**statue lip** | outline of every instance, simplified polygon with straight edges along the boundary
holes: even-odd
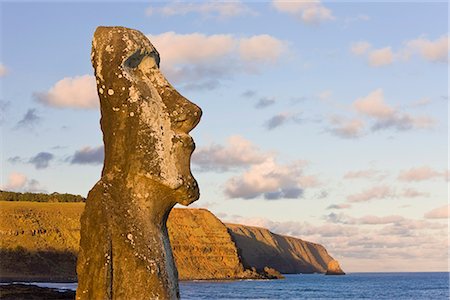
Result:
[[[178,134],[183,147],[189,148],[187,149],[192,149],[192,152],[195,148],[195,144],[193,139],[189,134],[185,133]]]

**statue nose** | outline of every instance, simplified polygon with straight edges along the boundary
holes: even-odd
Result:
[[[189,133],[199,122],[201,118],[202,112],[199,107],[188,100],[182,96],[182,104],[179,109],[175,110],[172,114],[174,121],[176,127],[181,131],[185,133]]]

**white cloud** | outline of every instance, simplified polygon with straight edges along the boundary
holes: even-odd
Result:
[[[247,38],[242,38],[239,43],[239,51],[240,57],[244,60],[248,62],[257,63],[275,63],[287,49],[286,43],[266,34],[261,34],[263,35],[258,35]]]
[[[8,70],[4,64],[0,63],[0,77],[1,77],[5,76],[8,72]]]
[[[272,156],[262,163],[254,165],[240,176],[233,177],[226,182],[225,187],[225,193],[231,198],[239,198],[250,199],[262,196],[267,199],[294,198],[299,198],[303,195],[303,191],[307,184],[315,183],[312,178],[303,176],[304,161],[297,161],[289,164],[283,165],[278,164]],[[303,187],[302,183],[306,185]]]
[[[422,129],[427,129],[433,127],[435,123],[434,119],[428,116],[413,116],[407,113],[401,112],[387,104],[384,99],[384,94],[382,89],[377,89],[368,94],[367,96],[359,98],[353,102],[352,107],[358,113],[372,118],[375,122],[372,126],[372,130],[378,130],[392,128],[399,130]]]
[[[200,33],[182,34],[178,34],[174,32],[167,32],[157,35],[148,35],[149,38],[161,54],[161,69],[167,75],[168,79],[176,83],[192,84],[207,83],[215,82],[216,86],[218,81],[229,78],[238,73],[254,73],[259,71],[265,66],[272,65],[281,59],[282,54],[289,50],[287,43],[269,35],[264,34],[247,37],[238,37],[228,34],[205,35]]]
[[[448,36],[441,36],[441,37],[433,41],[427,39],[422,37],[408,41],[406,43],[407,52],[417,53],[421,55],[425,59],[432,62],[448,62],[448,50],[449,52],[448,45],[450,40]]]
[[[32,179],[28,179],[27,176],[21,173],[17,172],[12,172],[9,176],[6,184],[1,186],[2,190],[18,192],[45,192],[45,191],[41,186],[37,180]]]
[[[394,60],[394,55],[392,51],[391,47],[384,47],[386,48],[377,49],[369,52],[368,59],[370,65],[376,67],[388,65],[392,64]]]
[[[372,47],[369,42],[364,41],[353,43],[350,47],[350,51],[354,54],[359,56],[366,55],[370,66],[377,67],[385,66],[400,61],[409,61],[413,55],[417,55],[428,61],[433,62],[447,63],[449,51],[448,46],[449,38],[446,34],[434,40],[431,40],[421,37],[404,42],[395,52],[390,45],[383,48],[375,49],[371,49]]]
[[[446,172],[439,172],[435,170],[428,166],[420,166],[422,167],[417,167],[406,170],[401,171],[398,176],[398,179],[402,181],[413,182],[415,182],[429,180],[441,177],[444,178],[447,176]]]
[[[353,43],[350,48],[351,52],[356,55],[362,55],[366,53],[371,48],[371,44],[365,41],[361,41],[359,42]]]
[[[13,172],[9,175],[7,183],[3,186],[2,187],[3,190],[10,190],[14,191],[15,190],[19,190],[24,187],[27,181],[27,177],[24,174],[16,172]]]
[[[447,205],[433,209],[424,214],[424,217],[428,219],[448,219],[450,216],[450,205],[447,204]]]
[[[395,196],[395,195],[391,188],[385,185],[381,185],[379,186],[375,186],[371,188],[365,190],[359,193],[350,195],[347,198],[349,202],[366,202],[377,199],[385,199],[390,198]]]
[[[99,106],[99,99],[97,94],[95,77],[91,75],[81,75],[83,76],[67,77],[57,82],[46,92],[35,93],[34,95],[37,100],[47,105],[55,107],[64,108],[94,109]]]
[[[251,165],[261,163],[273,154],[261,152],[253,143],[240,136],[236,135],[229,137],[225,146],[214,144],[196,149],[193,154],[192,161],[195,165],[199,166],[201,171],[227,171],[231,169],[238,168],[247,167]]]
[[[192,3],[176,1],[161,7],[148,7],[145,12],[148,17],[155,14],[161,14],[165,16],[175,16],[191,14],[199,14],[203,17],[208,18],[214,18],[222,20],[243,15],[256,15],[258,14],[240,1],[224,2],[192,2]]]
[[[366,97],[357,98],[352,105],[354,109],[358,112],[372,117],[381,118],[386,118],[392,116],[394,113],[394,109],[386,104],[384,101],[383,89],[378,89],[368,94]]]
[[[297,19],[305,23],[310,24],[317,24],[326,21],[334,20],[335,18],[333,15],[331,10],[323,6],[319,0],[299,1],[295,1],[273,0],[272,3],[275,9],[282,13],[286,13],[293,16]]]

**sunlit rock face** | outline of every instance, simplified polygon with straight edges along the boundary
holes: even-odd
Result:
[[[202,110],[177,92],[159,71],[159,53],[141,32],[123,27],[98,27],[95,32],[92,47],[92,61],[95,72],[101,111],[101,125],[105,148],[105,159],[101,178],[89,193],[81,220],[81,234],[80,249],[77,266],[78,280],[77,299],[179,299],[178,277],[165,224],[170,211],[176,203],[187,205],[199,198],[198,186],[190,171],[190,158],[195,146],[188,133],[198,124]]]
[[[345,275],[344,271],[341,268],[338,261],[336,260],[332,260],[328,263],[328,267],[327,270],[325,274],[328,275]]]

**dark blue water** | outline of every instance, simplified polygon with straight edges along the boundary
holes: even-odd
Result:
[[[181,299],[387,299],[391,300],[408,299],[449,299],[449,273],[352,273],[344,276],[326,276],[321,274],[305,275],[286,275],[286,279],[280,280],[250,281],[252,280],[212,282],[198,281],[180,282]],[[46,283],[36,283],[41,286],[60,288],[76,289],[76,284]]]
[[[258,281],[210,282],[182,282],[180,286],[182,299],[388,299],[392,300],[403,299],[449,299],[449,273],[355,273],[342,276],[326,276],[321,274],[305,275],[287,275],[285,280]]]

